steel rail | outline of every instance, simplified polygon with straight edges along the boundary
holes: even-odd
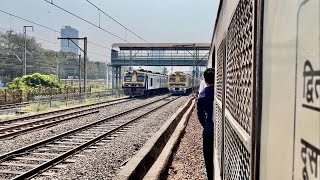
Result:
[[[64,119],[59,119],[55,120],[56,118],[43,119],[38,121],[31,122],[10,127],[6,128],[0,129],[0,140],[6,138],[17,135],[27,132],[45,127],[48,127],[59,123],[65,121],[76,118],[85,116],[90,114],[97,113],[100,111],[98,110],[91,110],[93,111],[85,112],[74,112],[70,114],[61,115],[61,116]],[[76,113],[80,113],[81,114],[76,114]],[[62,116],[66,116],[68,117],[64,117]],[[26,127],[23,129],[21,128]]]
[[[134,99],[127,97],[125,98],[117,99],[104,102],[100,102],[92,104],[78,106],[65,109],[58,110],[41,113],[36,114],[22,117],[17,118],[5,121],[1,121],[0,123],[0,127],[2,125],[6,125],[12,123],[14,123],[18,121],[24,121],[28,119],[37,118],[43,116],[47,116],[47,115],[60,113],[70,111],[81,108],[85,108],[89,107],[96,106],[107,103],[106,106],[106,107],[109,106],[122,103],[127,102],[134,100]],[[127,101],[123,101],[121,100],[126,100],[127,98]],[[114,103],[111,102],[117,102],[115,103]],[[109,103],[112,103],[111,105]]]
[[[38,166],[30,170],[29,171],[14,178],[15,180],[29,178],[36,175],[39,172],[41,172],[62,161],[66,158],[85,148],[106,137],[113,133],[114,133],[128,125],[147,115],[177,99],[180,97],[177,97],[163,104],[148,111],[143,114],[136,117],[132,119],[127,122],[123,123],[115,128],[114,128],[103,134],[96,137],[91,140],[80,145],[64,153],[57,157]]]
[[[55,115],[47,118],[45,117],[40,118],[35,120],[29,121],[29,117],[27,120],[24,120],[28,122],[20,124],[11,126],[9,125],[14,124],[14,122],[21,121],[20,119],[13,122],[12,122],[10,121],[4,125],[0,123],[0,135],[0,140],[6,138],[13,136],[15,136],[26,132],[45,127],[53,126],[55,124],[61,123],[61,122],[76,118],[95,113],[96,113],[100,112],[97,109],[115,105],[118,104],[123,103],[134,100],[134,98],[122,98],[125,99],[130,99],[125,101],[115,100],[119,102],[108,104],[103,104],[105,103],[109,103],[113,101],[95,104],[91,104],[87,109],[86,107],[88,106],[82,106],[78,108],[80,108],[84,107],[86,109],[82,109],[75,111],[62,114]],[[58,112],[60,111],[54,111],[56,112],[54,113]],[[78,109],[76,108],[71,108],[74,109]],[[63,118],[64,119],[59,119],[59,118]],[[7,127],[4,126],[9,126]]]
[[[7,153],[2,155],[0,155],[0,163],[8,157],[17,154],[19,154],[24,151],[30,150],[36,147],[44,144],[54,140],[68,135],[92,126],[100,123],[105,122],[109,120],[120,116],[141,108],[151,104],[162,100],[167,98],[168,96],[165,97],[151,102],[150,102],[130,109],[107,117],[101,120],[85,125],[80,127],[55,136],[41,141],[27,146]]]
[[[24,106],[30,104],[29,102],[24,102],[20,103],[8,104],[4,104],[0,105],[0,110],[5,110],[19,107]]]
[[[0,140],[6,138],[20,134],[37,129],[44,128],[42,127],[47,127],[72,119],[99,112],[97,109],[115,105],[117,104],[124,103],[130,101],[134,99],[130,99],[126,101],[119,101],[115,103],[111,103],[107,102],[108,104],[99,103],[97,106],[97,104],[91,105],[87,108],[86,108],[87,106],[78,107],[80,108],[84,107],[86,109],[81,109],[76,111],[73,111],[69,109],[71,112],[67,112],[63,114],[60,114],[49,117],[48,118],[44,117],[29,121],[29,118],[25,120],[20,120],[20,119],[13,122],[9,122],[5,124],[0,125],[1,126],[0,131]],[[13,124],[18,121],[22,121],[22,122],[26,121],[28,122],[11,126],[9,125]],[[55,111],[55,113],[59,112],[60,111]],[[59,119],[59,118],[63,118],[64,119]],[[72,109],[76,109],[78,108],[74,108]],[[4,127],[7,126],[9,127]]]
[[[31,169],[26,172],[21,171],[21,174],[12,179],[22,179],[29,178],[64,160],[64,159],[86,147],[87,147],[104,138],[123,128],[128,125],[154,111],[162,107],[179,98],[180,97],[176,97],[148,111],[138,116],[133,118],[126,122],[122,122],[114,128],[94,137],[86,142],[81,143],[75,147],[69,146],[73,148],[66,151],[56,157],[45,162]],[[22,156],[29,154],[32,154],[31,150],[36,150],[49,143],[54,144],[56,140],[59,140],[63,138],[66,138],[71,135],[77,135],[77,133],[81,133],[86,130],[90,132],[90,130],[96,130],[95,128],[99,127],[103,127],[103,123],[109,122],[109,120],[120,116],[136,110],[140,109],[156,102],[158,102],[167,98],[171,96],[166,96],[166,97],[150,102],[117,114],[108,117],[98,121],[67,132],[61,134],[33,144],[10,152],[6,154],[0,156],[0,165],[6,161],[10,161],[17,157]],[[70,143],[73,144],[78,144],[80,143]]]

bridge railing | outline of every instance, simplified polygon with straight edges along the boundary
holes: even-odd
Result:
[[[133,59],[193,59],[196,57],[196,53],[197,53],[197,57],[200,58],[207,57],[209,51],[207,50],[187,51],[164,51],[154,50],[156,51],[151,50],[147,51],[148,50],[134,51],[130,52],[129,50],[123,50],[121,51],[112,53],[112,59],[116,59],[129,60],[132,58]]]

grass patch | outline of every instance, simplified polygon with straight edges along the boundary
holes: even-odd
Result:
[[[38,103],[32,103],[21,108],[21,111],[26,112],[22,115],[11,114],[5,115],[0,115],[0,121],[5,121],[19,117],[21,117],[34,114],[46,112],[57,110],[67,109],[73,107],[84,105],[92,104],[94,103],[110,101],[115,99],[119,99],[119,97],[107,96],[106,97],[94,98],[86,98],[88,99],[82,101],[76,100],[69,100],[66,106],[66,103],[61,101],[52,101],[51,104],[51,108],[49,101],[42,101],[38,106]]]
[[[14,114],[9,114],[7,115],[0,115],[0,123],[2,121],[6,121],[14,118],[15,117],[17,116]]]
[[[91,92],[98,92],[103,91],[110,90],[109,88],[108,90],[106,86],[94,86],[92,87],[91,88]]]
[[[89,98],[85,100],[80,101],[78,100],[69,100],[66,105],[66,102],[58,101],[52,101],[50,107],[50,103],[49,101],[45,101],[41,102],[38,106],[38,103],[33,103],[29,105],[22,108],[22,110],[27,112],[28,113],[32,114],[33,113],[37,113],[51,111],[65,109],[82,105],[86,105],[95,103],[113,100],[119,98],[109,96],[108,97],[94,98]]]

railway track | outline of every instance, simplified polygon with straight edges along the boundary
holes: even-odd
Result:
[[[27,102],[23,102],[21,103],[7,104],[0,105],[0,110],[4,110],[16,108],[21,108],[19,107],[25,106],[31,103]]]
[[[52,111],[47,112],[39,113],[32,115],[24,116],[20,117],[5,121],[0,122],[0,127],[2,123],[11,122],[13,122],[21,120],[33,119],[36,118],[50,115],[54,114],[58,114],[64,112],[81,108],[84,108],[98,105],[107,103],[123,101],[124,100],[132,100],[131,98],[127,97],[126,98],[118,99],[113,100],[105,102],[101,102],[92,104],[77,106],[65,109],[58,110]]]
[[[10,152],[0,156],[0,178],[21,179],[30,178],[61,162],[70,156],[75,154],[79,151],[89,147],[94,144],[102,140],[107,140],[107,138],[118,132],[123,132],[130,127],[130,125],[141,118],[179,98],[180,97],[166,97],[144,104],[114,115],[109,116],[96,122],[78,128],[27,146]],[[128,119],[122,118],[118,118],[124,115],[135,111],[142,112],[138,115],[134,115]],[[154,103],[160,103],[156,107],[142,111],[138,111]]]
[[[98,109],[134,100],[132,99],[120,99],[122,100],[108,101],[110,102],[99,103],[88,105],[80,106],[68,109],[61,110],[43,113],[15,119],[7,121],[0,122],[0,139],[6,138],[14,136],[33,130],[41,128],[46,127],[68,120],[80,117],[99,112]]]

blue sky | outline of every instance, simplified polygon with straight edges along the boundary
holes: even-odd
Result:
[[[140,36],[150,42],[206,42],[210,43],[218,4],[218,0],[90,0],[93,3]],[[79,30],[80,37],[87,36],[89,41],[103,46],[110,47],[112,43],[124,42],[70,15],[42,0],[1,0],[0,5],[1,10],[11,13],[47,26],[59,31],[62,26],[69,25]],[[99,16],[98,11],[85,0],[51,0],[56,4],[86,19],[95,24],[99,25]],[[35,25],[34,26],[34,31],[28,30],[28,35],[37,37],[39,42],[47,49],[60,50],[58,38],[59,34]],[[143,42],[128,32],[126,34],[124,29],[104,15],[100,13],[100,25],[105,29],[131,42]],[[33,24],[9,16],[0,12],[0,31],[11,29],[18,32],[22,32],[22,26],[27,25],[33,25]],[[110,55],[110,50],[89,44],[88,46],[89,56],[92,60],[106,61]]]

